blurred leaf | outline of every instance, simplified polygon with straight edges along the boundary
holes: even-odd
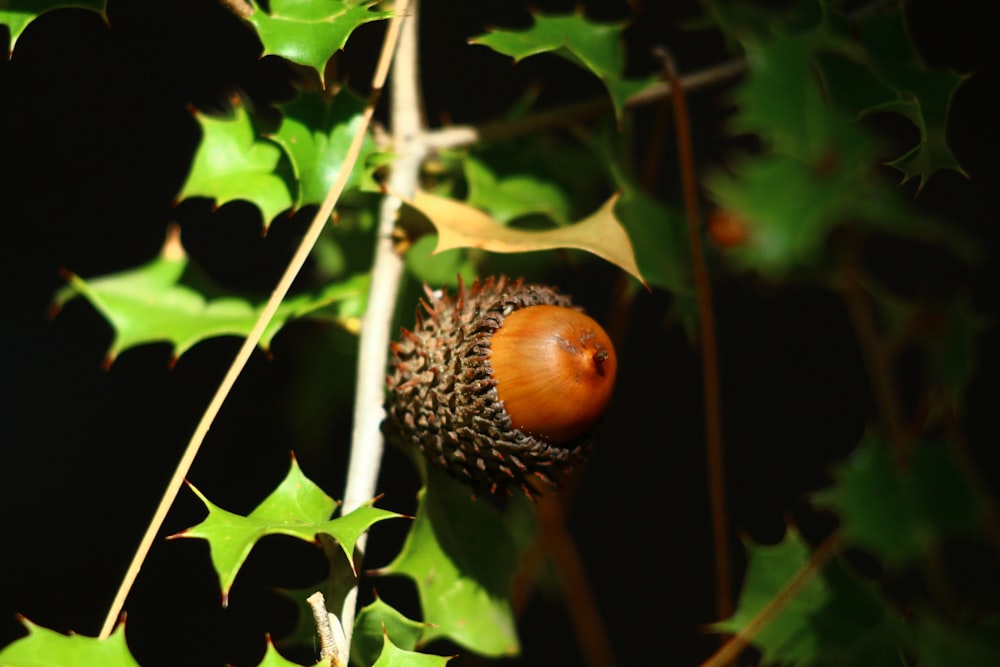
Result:
[[[258,667],[301,667],[298,663],[292,662],[283,657],[277,650],[268,636],[265,654]],[[322,664],[322,660],[314,663],[314,667],[317,667]]]
[[[613,196],[597,211],[585,219],[569,226],[545,230],[527,230],[504,226],[480,210],[462,202],[418,191],[410,204],[428,218],[438,230],[438,244],[435,252],[464,247],[477,248],[493,252],[508,253],[525,252],[564,248],[573,248],[588,251],[614,264],[644,282],[636,264],[632,245],[627,233],[615,216],[614,209],[618,196]]]
[[[410,246],[405,255],[405,263],[408,270],[418,282],[436,286],[457,287],[459,275],[466,284],[471,284],[478,273],[476,264],[468,257],[464,249],[454,249],[441,252],[435,252],[437,241],[433,235],[426,235],[419,238]]]
[[[903,115],[916,125],[920,133],[920,142],[908,152],[889,163],[903,173],[903,183],[915,177],[919,180],[918,190],[934,172],[941,169],[949,169],[965,174],[947,142],[947,126],[950,107],[954,93],[968,77],[947,70],[927,68],[920,58],[909,35],[902,11],[897,11],[867,19],[861,23],[862,40],[869,51],[873,70],[894,93],[896,98],[871,107],[868,111],[894,111]]]
[[[398,647],[387,637],[380,655],[372,667],[443,667],[451,658],[412,652]]]
[[[511,578],[517,565],[516,549],[500,515],[487,502],[470,500],[470,489],[431,466],[427,466],[427,485],[420,491],[417,515],[401,552],[379,574],[408,576],[416,583],[426,625],[423,643],[438,638],[447,638],[468,649],[489,657],[516,656],[520,650],[510,599]]]
[[[353,31],[364,23],[391,17],[393,12],[369,10],[377,0],[326,0],[319,2],[308,0],[269,0],[270,13],[265,12],[258,1],[254,0],[255,11],[247,20],[254,26],[264,47],[264,55],[278,55],[316,70],[322,83],[326,63],[335,52],[342,49]]]
[[[105,16],[106,0],[4,0],[0,5],[0,25],[7,25],[10,33],[9,51],[13,51],[16,42],[28,24],[40,15],[49,11],[62,8],[78,8],[91,9]]]
[[[803,667],[898,664],[900,630],[893,614],[873,589],[835,559],[803,587],[760,633],[752,643],[762,651],[762,665],[792,664]],[[712,625],[717,632],[738,633],[807,564],[811,550],[794,528],[789,528],[782,542],[773,546],[745,543],[748,565],[736,612],[729,619]]]
[[[917,616],[916,640],[920,667],[994,667],[1000,664],[1000,620],[994,615],[971,627],[956,627],[930,614],[924,613]]]
[[[261,210],[265,230],[277,214],[293,206],[292,188],[278,172],[278,165],[282,155],[281,148],[269,140],[258,141],[248,113],[242,106],[236,106],[234,114],[227,118],[216,118],[199,112],[195,115],[203,131],[187,180],[180,191],[179,198],[204,197],[214,200],[218,206],[234,200],[244,200],[254,204]]]
[[[88,667],[95,664],[104,667],[139,667],[127,646],[123,624],[119,625],[106,640],[74,634],[66,635],[37,625],[26,619],[21,620],[28,631],[28,635],[17,640],[0,650],[0,667]]]
[[[515,219],[532,214],[546,215],[557,223],[569,223],[570,203],[568,195],[560,185],[536,173],[524,173],[507,176],[501,176],[482,160],[469,156],[465,161],[465,171],[469,190],[467,204],[488,212],[495,220],[506,224]]]
[[[109,362],[123,351],[139,345],[155,342],[172,343],[175,357],[179,357],[201,340],[222,335],[248,336],[265,305],[242,295],[226,291],[214,284],[185,254],[178,238],[170,237],[159,257],[140,267],[87,280],[70,273],[68,285],[56,294],[55,305],[61,307],[73,298],[83,296],[105,317],[115,331],[108,355]],[[267,349],[276,333],[290,320],[311,314],[338,302],[347,304],[367,294],[367,276],[359,275],[342,282],[330,284],[314,293],[294,295],[283,301],[261,338],[260,345]]]
[[[298,191],[294,204],[296,208],[304,205],[321,204],[339,172],[354,136],[363,124],[362,113],[367,103],[347,91],[341,91],[330,101],[319,93],[303,93],[294,101],[279,108],[283,115],[281,124],[272,139],[284,149],[289,158],[298,186]],[[362,188],[373,190],[376,186],[366,165],[368,158],[376,153],[375,142],[367,135],[360,154],[345,189]]]
[[[599,23],[590,21],[580,14],[552,15],[535,13],[533,26],[525,30],[506,30],[496,29],[470,39],[471,43],[485,45],[500,53],[513,57],[517,61],[531,56],[550,52],[589,70],[601,79],[610,94],[617,116],[620,120],[627,99],[655,82],[655,79],[641,80],[629,80],[625,78],[625,55],[621,41],[621,34],[627,25],[620,23]]]
[[[346,516],[330,519],[338,504],[304,475],[293,457],[289,473],[276,489],[245,517],[223,510],[212,503],[191,484],[191,489],[205,505],[209,513],[204,521],[172,537],[179,538],[200,538],[208,541],[213,566],[219,578],[224,604],[238,572],[256,543],[266,535],[286,535],[309,542],[315,542],[317,534],[325,533],[335,538],[353,568],[353,554],[355,541],[372,525],[380,521],[401,515],[367,505],[356,509]]]
[[[902,567],[918,560],[950,536],[979,534],[986,511],[984,500],[976,494],[947,447],[933,443],[920,443],[911,449],[909,460],[905,462],[893,461],[888,447],[874,435],[867,435],[849,460],[835,470],[833,486],[814,495],[815,505],[835,512],[841,520],[841,533],[845,544],[869,551],[892,568]]]
[[[377,597],[373,602],[360,610],[355,622],[354,633],[351,640],[351,663],[359,667],[366,667],[373,664],[383,650],[384,637],[388,636],[394,645],[405,650],[413,650],[417,645],[425,626],[421,623],[407,618],[397,610]]]

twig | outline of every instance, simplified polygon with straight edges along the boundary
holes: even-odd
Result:
[[[372,94],[362,115],[362,119],[344,158],[341,168],[280,280],[236,356],[194,432],[150,522],[109,610],[99,635],[102,639],[110,636],[129,592],[203,441],[217,414],[292,284],[305,262],[331,216],[334,208],[347,183],[361,150],[392,57],[394,42],[402,16],[398,15],[391,19],[377,70],[373,80]],[[401,4],[405,12],[406,0],[402,0]]]
[[[346,638],[336,617],[327,610],[325,598],[323,594],[317,591],[311,595],[306,600],[310,607],[317,627],[317,633],[320,639],[320,660],[332,667],[340,667],[346,664],[345,654],[347,650]]]
[[[452,126],[427,132],[424,142],[428,148],[436,150],[470,145],[483,141],[500,141],[556,127],[563,127],[574,122],[609,113],[614,108],[608,98],[603,97],[532,114],[518,120],[493,122],[477,126]],[[679,85],[689,91],[720,83],[737,77],[746,71],[746,62],[742,60],[733,60],[706,68],[680,78]],[[670,97],[674,88],[671,83],[661,82],[650,86],[628,98],[625,103],[626,108],[637,107]]]
[[[402,260],[394,250],[392,236],[401,202],[395,195],[411,196],[415,190],[420,166],[426,153],[421,140],[422,125],[417,54],[418,38],[418,1],[409,0],[409,14],[405,21],[392,23],[389,30],[401,30],[393,64],[391,108],[391,129],[397,157],[393,164],[388,187],[391,194],[385,197],[381,211],[367,308],[362,324],[357,374],[351,452],[342,509],[344,515],[374,498],[384,444],[380,428],[384,413],[385,374],[391,327],[403,266]],[[349,645],[351,639],[357,600],[357,582],[345,598],[340,616]],[[359,571],[366,540],[364,533],[356,542],[355,566]],[[408,10],[404,0],[397,13],[402,14]]]
[[[674,59],[665,49],[658,49],[657,54],[661,59],[673,93],[674,113],[693,273],[696,293],[702,362],[705,415],[707,472],[710,497],[712,530],[715,556],[716,610],[721,618],[729,617],[732,611],[727,508],[725,486],[725,470],[722,441],[721,390],[719,382],[719,364],[711,282],[703,248],[695,165],[688,113],[683,82],[678,76]]]
[[[803,566],[758,612],[744,627],[741,631],[728,640],[717,652],[699,666],[702,667],[723,667],[731,663],[788,605],[825,567],[839,549],[840,544],[838,536],[834,534],[829,537],[813,552],[808,560]]]
[[[245,0],[219,0],[222,5],[239,18],[246,19],[253,15],[257,10]]]

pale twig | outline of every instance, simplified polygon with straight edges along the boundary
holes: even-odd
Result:
[[[424,144],[430,149],[437,150],[471,145],[483,141],[500,141],[557,127],[564,127],[575,122],[609,113],[614,109],[609,98],[602,97],[531,114],[516,120],[491,122],[478,126],[451,126],[426,132]],[[685,90],[690,91],[724,82],[736,78],[746,71],[746,62],[742,60],[732,60],[680,77],[680,86]],[[628,98],[625,103],[625,108],[633,108],[671,97],[673,89],[669,82],[661,82],[652,85]]]
[[[232,388],[277,310],[325,227],[358,159],[392,56],[394,41],[402,15],[397,15],[391,20],[377,70],[374,78],[371,97],[362,115],[362,119],[349,147],[335,179],[280,280],[236,356],[195,430],[151,520],[107,614],[99,638],[107,638],[111,634],[128,594],[180,488],[208,431]],[[401,3],[405,11],[406,0]]]
[[[362,321],[357,374],[351,451],[342,508],[342,515],[371,501],[374,496],[384,446],[380,426],[383,417],[386,365],[391,333],[391,325],[403,268],[402,258],[394,251],[392,236],[401,202],[396,195],[411,196],[415,190],[420,167],[426,152],[420,140],[422,125],[417,53],[418,41],[418,0],[410,0],[408,15],[400,27],[395,22],[390,28],[402,29],[393,65],[391,107],[391,130],[396,156],[388,182],[389,193],[383,201],[377,235],[367,309]],[[351,639],[357,600],[357,582],[345,598],[340,616],[348,643]],[[363,533],[355,543],[355,566],[359,571],[367,536]],[[407,3],[403,2],[397,13],[407,12]]]
[[[247,19],[255,13],[255,7],[250,4],[245,0],[219,0],[221,4],[225,7],[232,13],[238,17],[243,19]]]
[[[317,631],[320,641],[320,660],[331,667],[340,667],[346,664],[347,645],[345,636],[341,625],[335,616],[327,611],[325,597],[321,592],[317,591],[311,595],[306,600],[310,607],[317,627]]]

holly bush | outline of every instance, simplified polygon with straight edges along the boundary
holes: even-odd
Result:
[[[530,664],[1000,665],[996,440],[995,230],[991,188],[996,181],[992,9],[986,4],[838,0],[536,3],[348,0],[6,1],[0,7],[8,57],[0,60],[5,283],[3,508],[0,665],[417,665]],[[424,288],[453,290],[498,273],[554,284],[606,325],[619,350],[619,383],[587,465],[536,497],[486,497],[382,442],[379,427],[389,340],[412,321]]]

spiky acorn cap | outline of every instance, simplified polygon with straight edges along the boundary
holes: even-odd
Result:
[[[426,300],[421,299],[413,332],[403,329],[400,341],[393,343],[383,432],[391,443],[419,448],[429,462],[479,490],[494,492],[519,487],[532,496],[529,478],[536,478],[553,485],[557,477],[584,458],[592,443],[594,429],[588,425],[582,434],[572,434],[567,442],[553,443],[549,438],[517,428],[499,396],[491,360],[491,343],[495,334],[513,313],[536,305],[557,306],[579,312],[568,297],[549,287],[492,277],[466,288],[461,282],[454,298],[444,291],[433,291],[425,285]]]

